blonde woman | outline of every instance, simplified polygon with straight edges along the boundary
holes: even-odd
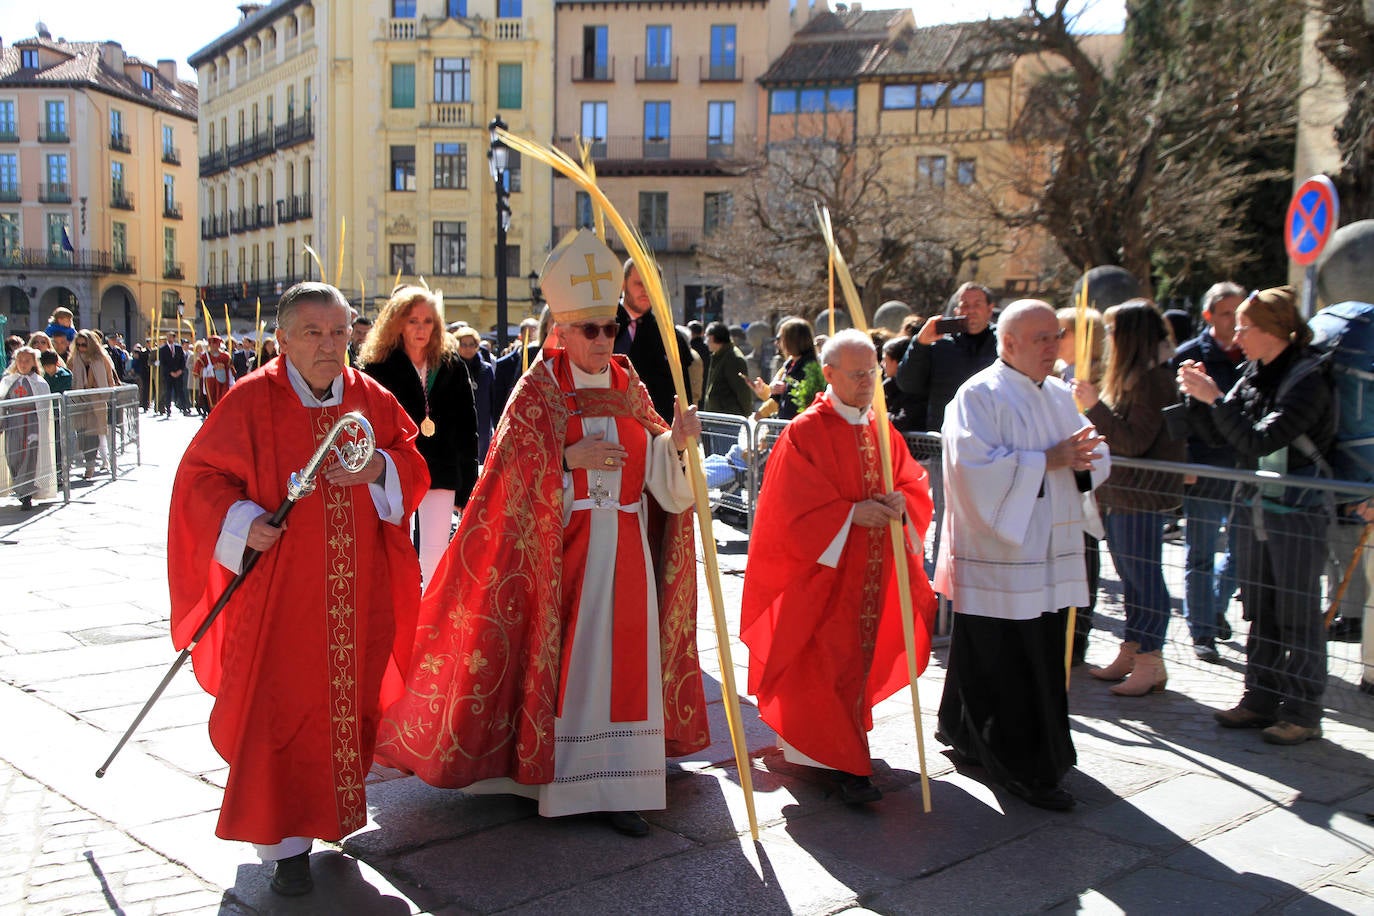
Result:
[[[428,468],[432,484],[417,510],[420,562],[423,582],[429,582],[449,542],[454,508],[465,506],[477,477],[477,419],[471,379],[452,336],[446,333],[437,297],[427,289],[405,285],[394,291],[358,354],[362,369],[393,394],[419,429],[416,445]]]
[[[51,408],[47,403],[31,404],[0,406],[0,431],[3,435],[5,458],[4,471],[8,471],[9,481],[0,480],[0,490],[7,489],[18,499],[22,510],[32,510],[34,498],[50,498],[55,495],[55,475],[51,436]],[[12,362],[0,380],[0,402],[49,394],[49,388],[39,368],[39,352],[31,347],[21,347],[14,352]]]
[[[85,463],[84,479],[89,480],[95,475],[97,460],[109,464],[109,444],[108,401],[104,399],[84,398],[73,402],[71,421],[75,426],[78,436],[78,453],[83,456]],[[114,367],[97,334],[88,328],[76,332],[68,367],[73,377],[72,391],[116,388],[118,384]]]

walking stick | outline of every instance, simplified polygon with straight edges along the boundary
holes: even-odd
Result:
[[[332,453],[342,466],[354,474],[361,471],[375,453],[375,437],[371,426],[362,413],[354,411],[344,414],[335,422],[303,469],[291,475],[288,481],[286,497],[268,521],[272,527],[279,528],[296,502],[313,492],[316,476],[327,457]],[[259,551],[249,548],[244,551],[241,571],[230,581],[188,644],[181,652],[105,761],[95,772],[96,778],[102,778],[109,767],[218,617],[230,599],[255,566],[261,555]],[[342,445],[335,444],[351,428],[356,428]]]
[[[925,751],[915,646],[914,609],[912,602],[905,536],[901,519],[892,519],[890,525],[893,554],[911,695],[919,765],[923,812],[931,813],[931,796]],[[867,320],[846,262],[835,240],[828,207],[817,205],[816,214],[855,327],[863,333],[868,334]],[[880,384],[875,387],[873,407],[878,432],[883,482],[886,492],[892,492],[895,486],[890,439],[893,429],[889,421],[884,393]]]
[[[1374,528],[1374,524],[1367,523],[1364,527],[1359,541],[1353,553],[1351,560],[1335,593],[1325,616],[1324,625],[1326,629],[1330,627],[1352,579],[1357,565],[1361,558],[1361,552],[1365,549]]]

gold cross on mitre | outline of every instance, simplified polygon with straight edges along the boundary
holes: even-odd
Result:
[[[564,324],[615,318],[623,276],[623,270],[616,256],[591,230],[584,228],[566,235],[550,254],[541,272],[540,286],[556,321]]]

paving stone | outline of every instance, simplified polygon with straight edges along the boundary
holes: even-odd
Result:
[[[1326,885],[1311,891],[1306,895],[1292,902],[1281,910],[1285,916],[1328,916],[1333,913],[1357,913],[1370,911],[1370,902],[1369,897],[1346,888],[1336,886]]]
[[[1211,880],[1192,874],[1152,866],[1139,869],[1118,880],[1082,893],[1073,900],[1047,911],[1054,916],[1071,916],[1075,914],[1194,913],[1216,912],[1235,915],[1257,912],[1274,902],[1264,894],[1226,882]]]
[[[531,800],[508,795],[471,795],[460,791],[431,787],[413,776],[367,786],[369,821],[367,827],[349,837],[344,844],[344,852],[366,858],[386,856],[429,845],[437,841],[453,839],[492,827],[537,816],[537,806]]]
[[[1122,841],[1166,849],[1195,841],[1224,826],[1270,808],[1272,802],[1248,789],[1226,780],[1199,774],[1183,774],[1088,814],[1079,824]]]

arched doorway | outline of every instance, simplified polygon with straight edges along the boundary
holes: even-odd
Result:
[[[112,285],[102,293],[98,310],[92,317],[92,325],[106,335],[112,330],[123,335],[130,345],[144,335],[141,329],[146,326],[146,316],[141,316],[137,301],[132,291],[122,284],[117,283]]]
[[[44,290],[39,297],[39,306],[37,320],[41,326],[46,326],[49,318],[56,309],[64,307],[70,310],[76,318],[78,327],[83,326],[80,320],[81,316],[79,299],[76,292],[65,286],[57,285]]]
[[[33,321],[30,314],[31,301],[29,296],[22,288],[12,285],[0,286],[0,316],[4,316],[7,320],[4,325],[3,331],[5,335],[16,334],[26,339],[31,332],[42,328],[31,326]]]

